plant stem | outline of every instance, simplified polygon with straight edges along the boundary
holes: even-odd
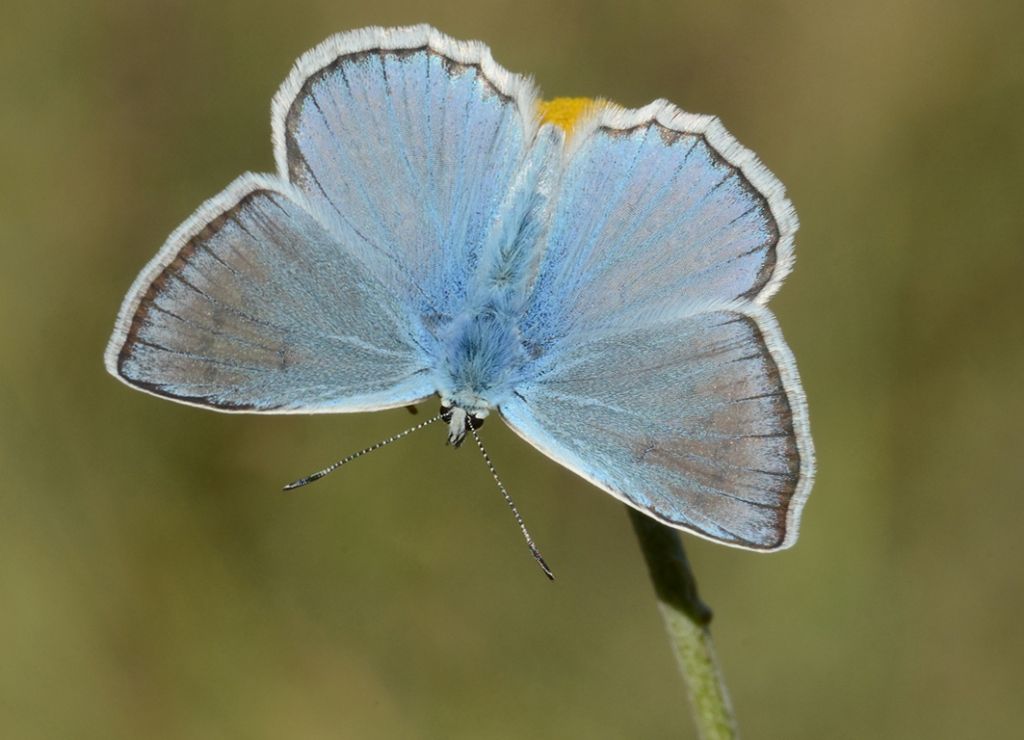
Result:
[[[703,740],[737,739],[738,732],[728,693],[718,666],[708,626],[712,616],[710,608],[702,602],[679,535],[677,531],[632,508],[627,507],[656,591],[659,607],[686,686],[699,736]]]

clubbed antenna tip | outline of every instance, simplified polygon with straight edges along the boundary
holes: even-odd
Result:
[[[468,427],[481,454],[491,474],[510,509],[518,525],[533,556],[548,579],[554,581],[554,574],[539,551],[522,518],[515,503],[504,486],[474,426],[471,423]]]

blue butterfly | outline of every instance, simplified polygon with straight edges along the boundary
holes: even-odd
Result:
[[[495,409],[513,430],[545,454],[631,506],[673,527],[730,545],[766,552],[792,546],[815,469],[806,406],[794,360],[766,303],[791,269],[797,218],[781,184],[712,117],[689,114],[662,100],[632,111],[602,101],[541,103],[531,80],[500,68],[481,43],[456,41],[427,26],[391,29],[372,28],[336,35],[302,56],[272,102],[275,174],[244,174],[187,219],[140,274],[124,300],[105,358],[108,371],[136,388],[183,403],[232,412],[279,413],[359,412],[406,406],[439,395],[450,444],[457,445]]]

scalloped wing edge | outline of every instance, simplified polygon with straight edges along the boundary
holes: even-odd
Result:
[[[218,194],[208,199],[174,230],[157,253],[138,274],[128,291],[119,310],[114,329],[104,353],[104,365],[110,374],[133,389],[176,403],[224,413],[271,414],[275,415],[292,414],[340,413],[381,410],[426,400],[430,395],[411,402],[405,401],[388,406],[375,405],[371,407],[338,409],[334,408],[260,409],[236,409],[192,401],[169,395],[158,393],[123,376],[119,369],[120,355],[130,335],[130,330],[141,303],[151,285],[174,261],[182,250],[214,220],[235,207],[248,195],[257,191],[269,191],[290,199],[309,214],[315,216],[304,195],[288,182],[284,182],[276,175],[249,172],[239,176]]]
[[[523,123],[526,142],[533,139],[539,124],[539,92],[531,77],[510,72],[494,61],[488,46],[479,41],[459,41],[426,24],[388,28],[376,26],[335,34],[300,56],[274,96],[271,106],[272,139],[275,161],[279,176],[288,181],[287,149],[285,140],[287,115],[298,95],[309,78],[344,56],[375,50],[390,51],[410,50],[425,47],[458,64],[478,66],[485,77],[502,94],[516,101]]]
[[[158,251],[137,275],[126,294],[118,313],[114,328],[104,354],[104,363],[108,372],[132,387],[143,390],[126,379],[119,372],[118,363],[120,354],[128,337],[131,325],[143,298],[154,280],[173,262],[185,245],[221,214],[235,207],[250,193],[263,189],[276,191],[292,198],[291,186],[274,175],[261,174],[249,172],[238,177],[219,193],[205,201],[172,232]]]
[[[740,172],[747,181],[766,201],[779,232],[775,248],[776,263],[770,278],[752,300],[763,307],[779,289],[795,263],[794,236],[799,227],[799,221],[794,207],[786,194],[784,185],[760,160],[754,152],[741,144],[722,124],[716,116],[688,113],[667,100],[658,99],[640,108],[630,109],[602,100],[587,117],[578,124],[569,140],[565,156],[567,160],[572,157],[586,139],[596,130],[603,127],[620,130],[626,130],[654,122],[672,131],[702,136],[709,146],[725,161]]]
[[[776,552],[793,547],[798,537],[803,509],[812,489],[816,471],[815,454],[810,429],[806,399],[793,354],[784,340],[776,319],[768,308],[752,302],[732,304],[731,310],[751,318],[760,330],[769,354],[776,364],[791,410],[795,440],[800,460],[799,476],[786,508],[786,521],[783,539],[777,545],[764,547],[721,539],[690,526],[669,520],[644,507],[638,505],[622,492],[612,488],[521,431],[502,414],[502,418],[506,425],[521,438],[549,458],[620,501],[668,526],[718,544],[760,553]]]

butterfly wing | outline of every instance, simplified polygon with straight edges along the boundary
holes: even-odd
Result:
[[[541,451],[627,503],[671,525],[725,543],[747,548],[771,550],[786,547],[795,539],[800,507],[810,485],[807,425],[796,370],[774,322],[762,309],[753,316],[731,311],[705,312],[655,327],[629,331],[576,345],[559,356],[557,369],[517,388],[514,398],[501,406],[501,415],[513,429]]]
[[[426,362],[394,297],[363,265],[349,255],[333,234],[314,218],[302,194],[273,177],[244,176],[207,203],[180,227],[139,277],[124,302],[106,353],[107,370],[133,386],[174,400],[230,411],[281,412],[360,411],[410,404],[434,392],[427,380]]]
[[[465,299],[479,253],[525,158],[537,129],[535,94],[529,81],[500,68],[482,43],[456,41],[425,25],[401,29],[367,29],[335,36],[302,57],[274,101],[275,154],[279,171],[305,193],[324,220],[358,250],[361,259],[417,313],[436,323],[453,314]]]
[[[660,101],[636,112],[606,108],[578,133],[566,167],[524,328],[524,339],[536,359],[511,400],[501,405],[502,416],[527,441],[615,496],[669,524],[727,544],[758,550],[777,550],[795,542],[800,512],[813,477],[813,454],[802,390],[793,359],[765,303],[790,268],[796,218],[779,182],[711,118],[687,115]]]
[[[401,29],[368,29],[335,36],[301,57],[274,99],[272,120],[278,177],[246,176],[205,205],[175,233],[129,292],[108,348],[107,369],[133,386],[181,401],[227,410],[290,412],[373,410],[415,402],[437,391],[429,377],[431,325],[442,322],[463,299],[487,232],[510,217],[499,213],[517,173],[527,160],[536,129],[532,85],[495,64],[483,44],[455,42],[426,25]]]
[[[798,220],[779,182],[712,117],[686,114],[660,100],[634,112],[605,106],[574,137],[531,306],[524,328],[532,341],[547,343],[684,315],[712,305],[742,301],[764,304],[778,288],[791,266],[793,237]]]

